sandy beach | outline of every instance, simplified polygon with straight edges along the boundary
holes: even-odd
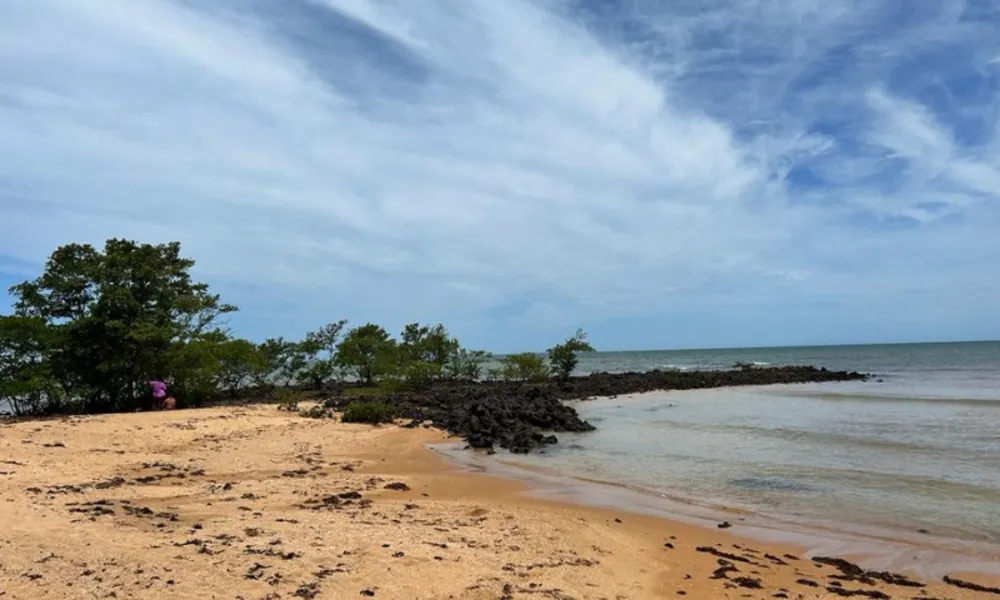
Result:
[[[438,430],[341,424],[332,419],[311,419],[261,406],[66,418],[0,424],[0,598],[219,598],[248,600],[290,598],[496,599],[501,598],[606,599],[681,598],[999,598],[998,592],[976,591],[940,581],[918,586],[912,579],[853,571],[852,567],[805,559],[799,549],[748,542],[731,530],[713,530],[661,519],[531,498],[517,482],[457,471],[425,446],[448,438]],[[987,578],[962,575],[961,580],[984,586],[1000,586]]]

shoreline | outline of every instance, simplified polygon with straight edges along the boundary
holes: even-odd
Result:
[[[867,569],[896,571],[928,579],[939,579],[948,574],[963,573],[1000,579],[1000,547],[956,538],[941,538],[900,530],[885,530],[877,533],[860,531],[849,523],[831,523],[827,525],[805,520],[798,522],[776,515],[760,513],[721,504],[708,505],[693,499],[671,497],[654,491],[612,482],[565,475],[557,471],[504,461],[500,455],[483,457],[464,450],[457,444],[432,444],[431,449],[460,471],[521,482],[526,486],[522,493],[528,497],[607,510],[617,510],[692,525],[711,530],[724,520],[734,524],[727,532],[751,542],[772,543],[794,547],[805,558],[816,556],[836,556],[850,560]]]
[[[0,495],[5,501],[0,516],[0,592],[11,598],[347,598],[351,597],[508,599],[547,598],[826,598],[857,589],[894,598],[912,598],[922,589],[875,580],[867,583],[837,567],[805,559],[792,545],[749,541],[733,533],[618,509],[578,506],[558,498],[532,498],[530,486],[493,475],[460,471],[426,445],[453,442],[454,438],[432,428],[373,427],[306,418],[265,406],[79,417],[1,425]],[[929,597],[996,598],[995,594],[966,590],[937,580],[924,587]],[[997,585],[1000,580],[968,575],[979,585]]]

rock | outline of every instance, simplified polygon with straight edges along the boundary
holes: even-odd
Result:
[[[641,373],[597,373],[560,382],[437,382],[425,390],[393,393],[380,397],[379,401],[391,405],[399,418],[409,420],[402,426],[411,428],[430,423],[464,439],[471,448],[492,452],[497,447],[516,453],[527,453],[544,446],[559,443],[554,433],[563,432],[581,433],[595,430],[594,426],[580,418],[577,412],[563,401],[631,394],[658,390],[693,389],[735,386],[853,380],[865,380],[868,376],[857,372],[833,371],[807,366],[789,366],[746,369],[702,371],[652,371]],[[324,403],[325,408],[341,411],[356,398],[348,394],[334,393]]]

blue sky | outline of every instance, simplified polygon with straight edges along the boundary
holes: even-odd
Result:
[[[246,336],[300,336],[311,327],[340,318],[377,321],[396,331],[410,321],[444,322],[469,345],[500,351],[543,347],[583,326],[597,346],[608,349],[1000,338],[1000,4],[992,0],[579,0],[47,0],[6,2],[0,22],[0,285],[34,276],[56,245],[118,236],[153,242],[178,240],[197,263],[197,275],[242,309],[232,324]]]

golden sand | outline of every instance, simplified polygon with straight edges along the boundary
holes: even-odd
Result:
[[[747,542],[729,533],[653,518],[532,499],[514,482],[454,471],[425,445],[447,438],[437,430],[363,426],[306,418],[267,406],[83,417],[0,425],[0,598],[103,598],[280,599],[307,598],[472,599],[837,598],[828,588],[884,593],[891,598],[1000,598],[994,594],[968,591],[939,582],[920,588],[836,580],[837,569],[796,557],[796,549]]]

